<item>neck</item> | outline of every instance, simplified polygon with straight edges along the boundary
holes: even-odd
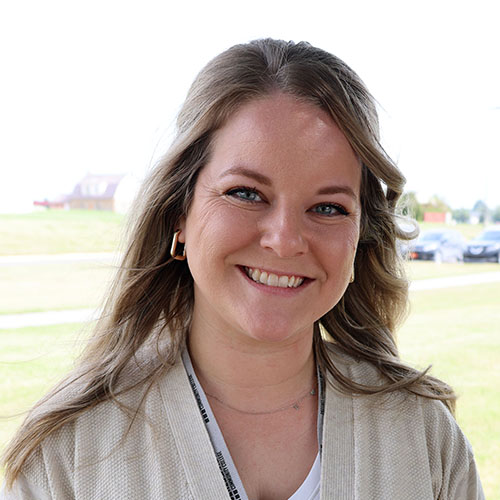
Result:
[[[312,333],[281,343],[250,342],[225,335],[218,332],[208,332],[206,328],[202,332],[193,325],[188,341],[188,346],[193,366],[205,392],[215,396],[223,401],[231,401],[234,406],[243,410],[262,411],[292,404],[305,393],[315,387],[315,364],[312,346]]]

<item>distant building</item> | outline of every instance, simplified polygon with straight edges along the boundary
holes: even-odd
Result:
[[[71,194],[62,197],[56,200],[35,201],[34,205],[57,209],[100,210],[111,211],[120,213],[124,213],[128,210],[136,195],[140,184],[139,180],[130,174],[112,174],[108,175],[96,174],[87,174],[83,179],[76,184]]]
[[[424,222],[441,223],[445,223],[449,224],[451,221],[451,213],[449,212],[424,212]]]
[[[97,210],[105,210],[123,213],[127,211],[136,195],[139,185],[139,181],[130,174],[110,175],[100,175],[88,174],[76,185],[72,193],[68,198],[70,209]]]

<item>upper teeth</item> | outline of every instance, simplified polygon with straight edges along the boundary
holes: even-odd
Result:
[[[270,286],[285,288],[290,287],[296,288],[302,284],[304,280],[304,278],[293,276],[288,276],[284,275],[278,276],[275,274],[264,271],[257,269],[245,267],[245,270],[248,276],[253,280],[260,283]]]

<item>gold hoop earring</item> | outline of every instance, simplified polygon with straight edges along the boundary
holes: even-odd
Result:
[[[350,275],[349,283],[353,283],[355,280],[355,274],[354,267],[353,265],[351,276]]]
[[[177,230],[174,234],[172,240],[171,248],[170,253],[172,257],[176,260],[181,260],[181,261],[186,259],[185,250],[185,244],[183,248],[182,254],[178,255],[177,254],[177,249],[178,239],[181,231]]]

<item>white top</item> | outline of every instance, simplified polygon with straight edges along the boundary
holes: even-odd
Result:
[[[308,475],[302,484],[297,490],[288,500],[320,500],[320,472],[321,468],[320,461],[320,457],[319,453],[318,453],[314,462]]]

